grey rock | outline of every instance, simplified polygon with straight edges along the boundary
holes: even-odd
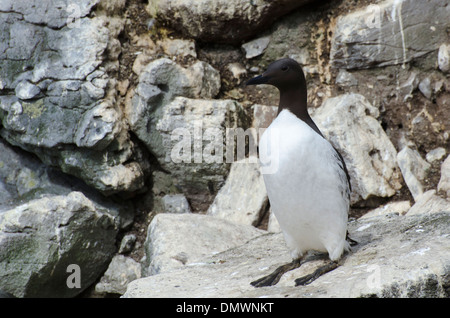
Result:
[[[419,83],[418,87],[420,91],[426,98],[431,99],[432,93],[430,77],[426,77]]]
[[[415,150],[405,147],[398,153],[397,157],[397,161],[401,171],[404,179],[415,201],[423,192],[423,187],[422,182],[425,178],[426,170],[430,168],[430,164],[421,158],[420,154]]]
[[[340,86],[345,87],[355,86],[359,83],[358,82],[354,75],[353,75],[349,72],[343,69],[341,70],[339,70],[339,72],[336,78],[336,84]]]
[[[35,199],[39,199],[45,196],[66,196],[73,191],[84,192],[93,203],[99,211],[106,211],[114,218],[116,226],[121,229],[128,227],[132,223],[134,215],[130,203],[123,202],[119,204],[105,197],[88,186],[83,182],[56,169],[47,166],[41,162],[34,156],[18,148],[14,148],[0,138],[0,184],[2,195],[5,196],[5,200],[0,201],[0,211],[9,210],[16,206]]]
[[[446,152],[445,148],[441,147],[439,147],[434,149],[433,149],[427,153],[426,158],[426,160],[430,163],[441,159],[445,156]]]
[[[186,198],[183,194],[176,194],[174,195],[165,195],[162,199],[164,207],[164,212],[169,213],[191,213],[190,207],[188,202]]]
[[[408,215],[421,214],[429,214],[438,213],[442,211],[450,211],[450,201],[442,198],[436,195],[436,190],[429,190],[418,197],[416,202],[407,213]]]
[[[270,36],[265,36],[267,37],[263,37],[255,39],[249,42],[245,43],[241,46],[242,48],[245,52],[245,56],[248,60],[249,59],[256,57],[262,54],[267,47],[270,41]]]
[[[405,0],[401,1],[393,0],[388,0],[371,5],[338,18],[332,40],[330,56],[332,67],[348,69],[363,68],[371,68],[375,66],[381,66],[403,64],[438,49],[441,44],[449,39],[445,31],[450,23],[448,19],[449,8],[445,1],[439,0],[423,1]]]
[[[206,63],[198,61],[189,68],[183,68],[171,60],[166,58],[162,58],[154,61],[147,65],[142,71],[139,77],[139,82],[131,102],[127,106],[126,113],[131,129],[147,146],[152,151],[159,151],[159,149],[155,149],[155,139],[154,132],[156,123],[160,117],[165,105],[169,103],[177,96],[183,96],[191,98],[212,98],[219,92],[220,86],[220,77],[219,72]]]
[[[450,70],[450,44],[446,44],[444,43],[439,47],[438,56],[438,66],[441,71],[447,74]]]
[[[31,99],[37,96],[40,92],[40,91],[39,87],[27,81],[22,81],[17,84],[17,85],[15,89],[15,93],[17,97],[23,100]]]
[[[245,159],[232,163],[228,177],[224,185],[219,191],[207,212],[208,215],[222,218],[234,223],[252,225],[257,226],[263,215],[267,211],[268,199],[263,177],[261,173],[258,158],[254,157],[250,157]]]
[[[0,289],[11,293],[18,297],[72,297],[78,294],[91,285],[106,268],[115,250],[115,239],[118,229],[115,224],[114,218],[97,207],[80,192],[72,192],[66,196],[54,196],[33,200],[7,211],[0,213]],[[79,276],[80,282],[79,288],[70,288],[67,283],[69,274],[68,268],[69,264],[74,264],[80,268]]]
[[[387,216],[391,214],[403,215],[407,213],[411,207],[411,203],[408,201],[394,201],[396,202],[391,202],[372,210],[363,215],[360,219],[367,218],[369,218],[377,216]]]
[[[227,129],[241,128],[244,130],[248,127],[246,113],[240,104],[231,100],[212,100],[190,99],[182,97],[176,97],[172,102],[160,108],[158,118],[151,127],[151,134],[148,134],[147,144],[165,170],[170,171],[175,184],[186,192],[192,190],[209,193],[212,188],[214,192],[222,186],[229,169],[225,155],[233,150],[233,144],[228,142],[226,137]]]
[[[0,135],[11,144],[33,153],[48,165],[57,166],[63,171],[84,180],[88,184],[108,195],[121,192],[133,192],[143,187],[143,179],[148,163],[142,158],[141,163],[134,160],[138,151],[130,139],[122,112],[117,105],[112,74],[118,57],[117,24],[103,16],[89,17],[98,0],[84,0],[80,1],[62,0],[55,5],[40,1],[7,1],[0,3],[0,75],[2,90],[14,91],[15,95],[0,93],[0,119],[2,123]]]
[[[450,156],[448,156],[442,164],[441,167],[441,175],[440,180],[438,184],[438,191],[442,191],[446,194],[449,199],[450,197]]]
[[[163,49],[166,54],[170,56],[178,56],[185,57],[190,56],[196,58],[197,56],[196,50],[195,41],[190,40],[178,39],[164,39],[158,43]]]
[[[150,0],[148,6],[148,10],[151,15],[156,17],[156,19],[181,32],[185,35],[205,42],[236,43],[247,39],[256,34],[262,29],[266,29],[275,19],[311,1],[308,0],[286,0],[266,1],[226,0],[200,0],[164,1]]]
[[[135,244],[137,238],[136,237],[134,234],[128,234],[123,237],[119,248],[118,253],[122,254],[130,252],[133,248]]]
[[[243,244],[255,237],[263,234],[263,231],[257,229],[251,226],[235,224],[222,219],[210,216],[197,214],[167,214],[163,213],[155,216],[149,226],[145,243],[146,259],[143,270],[146,275],[153,275],[158,273],[167,272],[177,268],[191,265],[199,261],[203,258],[222,252],[226,250]]]
[[[450,254],[447,247],[450,243],[448,228],[450,217],[449,211],[429,215],[395,216],[382,216],[363,219],[350,223],[349,232],[358,243],[339,268],[326,274],[307,286],[294,287],[294,279],[311,273],[323,263],[319,261],[310,262],[295,270],[285,274],[277,285],[265,288],[254,288],[250,282],[273,271],[276,267],[290,261],[283,237],[281,233],[258,236],[245,244],[210,257],[204,257],[201,263],[182,267],[160,274],[136,280],[129,284],[124,298],[144,297],[282,297],[448,297],[446,283],[449,272]]]
[[[326,138],[339,150],[345,161],[351,178],[352,190],[351,199],[352,203],[372,197],[389,197],[394,195],[396,191],[401,188],[401,178],[396,161],[397,153],[392,143],[376,119],[379,115],[379,110],[370,104],[361,94],[345,94],[327,99],[320,108],[311,112],[313,119]]]
[[[100,282],[95,285],[95,291],[99,293],[112,294],[121,294],[125,293],[128,284],[132,281],[141,278],[141,264],[130,258],[120,255],[114,256],[105,273],[100,280]]]

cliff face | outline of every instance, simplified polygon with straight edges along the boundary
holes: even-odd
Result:
[[[260,236],[279,231],[270,209],[253,148],[261,131],[276,115],[277,91],[269,87],[242,87],[245,80],[262,72],[271,61],[288,56],[300,62],[307,76],[310,113],[326,137],[341,152],[347,164],[353,185],[351,217],[371,218],[370,224],[384,224],[386,215],[399,225],[396,238],[402,240],[402,224],[429,222],[421,214],[437,213],[439,222],[447,222],[449,210],[450,66],[448,33],[450,8],[445,0],[362,1],[357,3],[342,1],[148,1],[126,0],[0,1],[0,290],[19,296],[75,296],[94,284],[108,267],[97,289],[100,293],[124,293],[128,282],[142,276],[179,275],[178,269],[239,245],[243,251],[263,248]],[[437,278],[437,292],[422,295],[444,296],[450,256],[447,250],[439,251],[440,261],[427,256],[437,271],[414,276],[415,282],[395,281],[398,273],[387,276],[386,286],[419,284],[427,274]],[[378,237],[381,227],[374,226],[348,264],[349,270],[359,262],[389,271],[397,262],[371,263],[360,252],[371,246],[368,237]],[[66,283],[70,264],[80,266],[80,287],[69,287]],[[381,287],[375,291],[361,289],[348,295],[396,296]],[[437,246],[423,246],[413,237],[410,252]],[[196,238],[190,238],[191,222],[199,227]],[[130,295],[147,295],[136,285]],[[429,230],[430,240],[443,233]],[[283,244],[275,234],[270,244]],[[179,233],[185,233],[182,242],[177,243]],[[236,296],[257,295],[249,291]],[[151,220],[158,213],[170,214]],[[117,278],[126,271],[126,281]],[[224,235],[215,238],[215,229]],[[383,240],[384,247],[394,243]]]

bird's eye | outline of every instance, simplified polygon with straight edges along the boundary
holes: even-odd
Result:
[[[282,71],[286,71],[290,68],[287,66],[282,66],[281,69]]]

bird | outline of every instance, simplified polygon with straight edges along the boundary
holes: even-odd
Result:
[[[263,177],[271,208],[279,224],[287,246],[291,252],[292,262],[278,267],[274,272],[250,283],[256,287],[275,285],[285,272],[297,268],[308,261],[327,257],[330,261],[310,274],[295,280],[296,286],[309,284],[322,275],[338,267],[339,261],[345,252],[350,250],[347,227],[351,188],[350,177],[344,159],[335,147],[326,139],[310,116],[307,109],[307,83],[301,66],[292,58],[284,58],[271,63],[263,73],[246,82],[246,86],[263,84],[275,86],[279,91],[279,103],[277,116],[261,136],[259,143],[259,155]],[[306,257],[309,251],[320,251],[316,256]]]

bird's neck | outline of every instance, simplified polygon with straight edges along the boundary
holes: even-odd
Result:
[[[278,111],[278,115],[282,110],[287,109],[292,113],[307,124],[320,135],[323,136],[322,134],[311,118],[307,110],[307,96],[306,87],[299,87],[301,88],[294,89],[280,90],[280,101]]]

